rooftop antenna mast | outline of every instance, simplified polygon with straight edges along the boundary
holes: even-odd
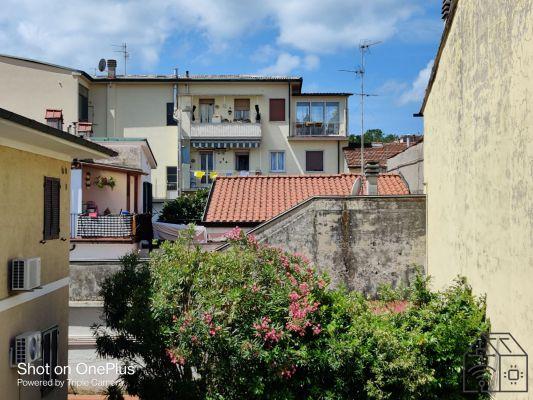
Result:
[[[113,47],[118,48],[118,50],[114,50],[114,52],[120,53],[123,55],[124,61],[124,76],[128,75],[127,74],[127,61],[130,55],[130,54],[127,49],[127,43],[123,43],[120,45],[112,45]]]
[[[359,68],[354,70],[338,70],[340,71],[353,73],[361,78],[360,87],[360,93],[354,93],[360,97],[361,123],[361,131],[360,135],[361,139],[360,145],[361,165],[360,164],[361,171],[361,175],[365,176],[364,163],[364,101],[366,97],[377,96],[376,94],[370,94],[365,92],[364,80],[366,71],[365,70],[365,54],[368,53],[371,47],[381,43],[381,41],[370,42],[365,40],[361,42],[359,46],[360,56],[360,61],[361,63]]]

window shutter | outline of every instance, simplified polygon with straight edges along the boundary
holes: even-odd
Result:
[[[270,99],[269,108],[270,117],[270,121],[285,121],[285,99]]]
[[[175,120],[173,116],[174,110],[174,104],[172,103],[166,103],[166,110],[167,126],[173,126],[177,125],[177,121]]]
[[[234,109],[237,111],[241,110],[244,111],[249,111],[250,109],[250,99],[235,99],[234,102]]]
[[[44,224],[43,235],[45,240],[56,239],[59,237],[60,229],[60,180],[56,178],[45,177],[44,190]]]
[[[143,213],[152,213],[152,208],[153,208],[152,204],[153,200],[152,193],[152,184],[149,182],[143,182]]]
[[[306,171],[323,171],[323,151],[307,151],[306,154]]]

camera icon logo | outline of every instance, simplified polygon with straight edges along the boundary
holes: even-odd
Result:
[[[467,393],[528,392],[528,355],[509,332],[505,333],[491,333],[482,337],[464,354],[463,363],[463,392]]]

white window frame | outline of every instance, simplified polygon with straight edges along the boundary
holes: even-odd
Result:
[[[286,172],[286,162],[285,151],[283,150],[273,150],[269,152],[269,172],[273,172],[278,173]],[[279,153],[283,154],[283,169],[272,169],[272,155],[275,154],[279,154]],[[276,162],[277,164],[277,159]]]

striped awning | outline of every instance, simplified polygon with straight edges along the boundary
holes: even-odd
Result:
[[[222,149],[231,148],[241,149],[260,148],[260,140],[204,140],[192,139],[191,142],[191,146],[197,149],[218,148]]]

